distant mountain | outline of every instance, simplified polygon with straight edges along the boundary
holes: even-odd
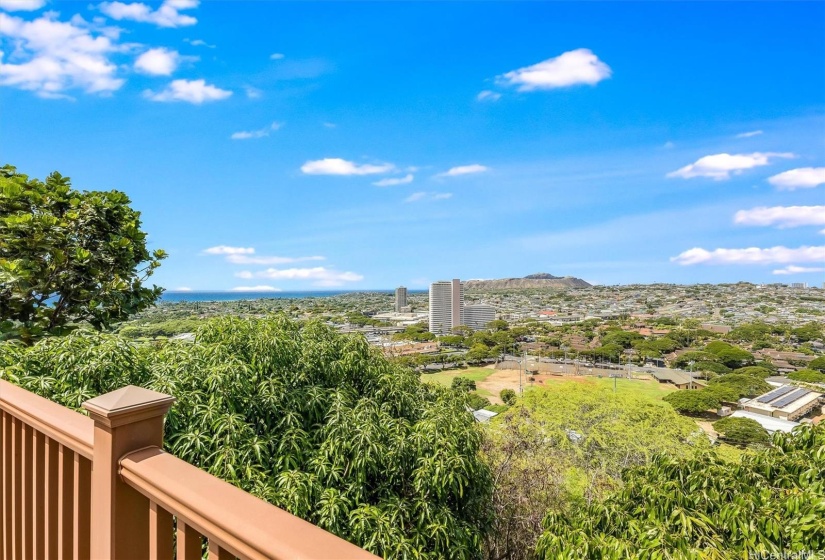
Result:
[[[563,277],[559,277],[546,273],[535,273],[522,278],[513,278],[490,280],[469,280],[465,282],[465,288],[470,289],[525,289],[548,288],[588,288],[592,285],[581,279],[569,276]]]

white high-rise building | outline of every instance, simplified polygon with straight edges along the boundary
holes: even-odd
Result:
[[[440,281],[431,284],[429,292],[429,331],[436,334],[449,334],[455,326],[464,325],[464,318],[463,285],[458,278],[451,281]]]
[[[496,312],[494,307],[487,304],[480,304],[468,305],[464,307],[464,324],[474,330],[479,330],[486,329],[488,324],[496,319]]]
[[[403,286],[399,286],[395,291],[395,312],[398,313],[402,312],[402,308],[407,307],[407,288]]]

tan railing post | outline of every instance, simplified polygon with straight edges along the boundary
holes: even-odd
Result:
[[[162,447],[164,416],[174,402],[174,397],[135,386],[128,386],[82,403],[94,421],[94,442],[92,474],[91,536],[91,557],[98,560],[121,559],[142,560],[149,557],[149,500],[121,480],[119,472],[119,461],[125,455],[136,450],[152,446]]]

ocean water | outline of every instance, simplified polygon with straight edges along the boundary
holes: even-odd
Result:
[[[165,291],[160,298],[160,302],[195,302],[251,300],[268,298],[272,299],[326,297],[350,293],[382,293],[393,294],[394,290],[378,290],[360,291],[345,290],[341,291],[290,291],[274,292],[270,291],[258,292],[212,291]]]

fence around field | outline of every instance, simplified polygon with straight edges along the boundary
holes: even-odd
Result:
[[[174,397],[131,386],[92,399],[83,404],[90,417],[85,416],[0,380],[0,560],[59,559],[160,559],[199,560],[205,547],[210,559],[375,559],[374,555],[206,473],[162,450],[164,416],[174,402]]]

